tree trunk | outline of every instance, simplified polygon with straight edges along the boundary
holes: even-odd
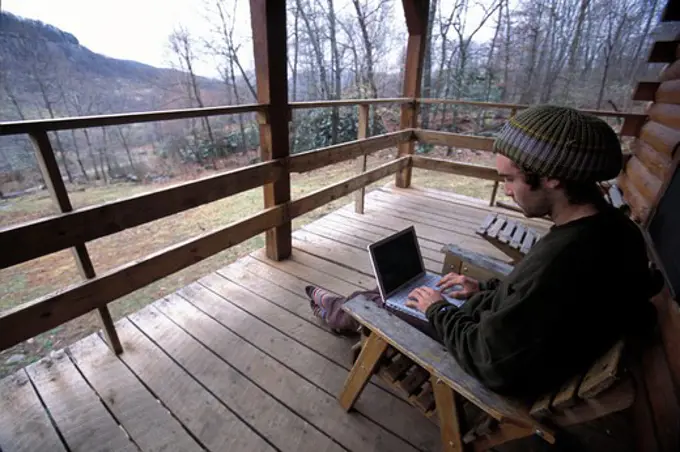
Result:
[[[507,102],[508,98],[509,73],[510,53],[510,45],[511,25],[509,11],[509,0],[505,0],[505,6],[506,35],[505,40],[505,50],[503,84],[501,94],[501,102]]]
[[[334,86],[333,99],[340,99],[341,95],[341,70],[336,33],[336,19],[333,4],[333,0],[328,0],[328,8],[329,32],[330,38],[332,59],[333,61],[332,68],[334,71]],[[333,107],[331,114],[331,143],[336,145],[337,141],[339,122],[339,114],[338,107]]]
[[[427,28],[425,51],[424,56],[422,78],[422,97],[427,98],[431,98],[432,96],[431,89],[432,91],[432,33],[437,5],[437,0],[433,0],[430,7]],[[430,104],[423,104],[421,107],[421,124],[423,129],[427,129],[429,127],[430,117]]]
[[[304,22],[307,33],[312,46],[315,59],[318,67],[322,91],[322,98],[327,100],[330,92],[327,78],[327,74],[322,51],[318,34],[314,30],[310,21],[306,13],[299,0],[296,0],[296,5],[299,13]]]
[[[136,171],[131,155],[131,153],[127,139],[125,135],[122,131],[120,127],[118,127],[117,130],[123,146],[126,152],[130,166],[133,171]]]
[[[89,182],[89,178],[86,170],[84,166],[81,158],[79,146],[78,147],[75,131],[74,129],[71,129],[71,133],[74,150],[76,154],[76,159],[83,176],[85,180]]]
[[[366,58],[367,78],[371,92],[371,98],[378,98],[377,86],[375,82],[374,69],[374,65],[373,46],[368,32],[368,28],[365,15],[358,0],[352,0],[354,6],[356,11],[366,54]],[[376,117],[376,108],[372,109],[371,130],[371,135],[378,135],[378,127]]]
[[[89,134],[87,129],[83,129],[83,133],[85,137],[86,142],[89,156],[92,162],[93,167],[95,174],[95,180],[100,180],[101,178],[97,164],[97,162],[93,151],[92,144],[90,139]]]
[[[577,22],[576,29],[574,33],[570,48],[567,69],[566,79],[562,97],[563,101],[567,100],[570,93],[571,85],[576,68],[577,56],[584,22],[590,0],[581,0]]]

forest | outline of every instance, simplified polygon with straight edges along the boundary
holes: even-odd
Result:
[[[656,75],[659,68],[643,63],[663,4],[657,0],[431,0],[426,52],[423,68],[422,97],[526,104],[553,103],[583,108],[639,112],[645,107],[630,100],[635,81]],[[248,0],[206,0],[200,5],[206,24],[195,30],[180,22],[166,40],[171,69],[160,69],[129,61],[115,60],[90,52],[72,35],[48,25],[3,13],[0,23],[0,103],[0,121],[248,103],[256,102],[249,23],[244,25],[240,11],[247,11]],[[400,97],[406,35],[402,5],[398,0],[288,0],[288,72],[290,101],[360,98]],[[172,176],[188,165],[212,169],[222,168],[230,155],[246,155],[245,163],[257,161],[258,131],[253,116],[243,115],[57,132],[50,134],[64,178],[73,183],[109,183],[116,180],[140,181]],[[357,138],[357,108],[296,110],[290,128],[293,153]],[[432,103],[421,108],[421,127],[491,136],[510,112]],[[0,192],[6,193],[36,185],[40,179],[30,142],[24,137],[0,137]],[[392,130],[398,122],[398,106],[372,109],[370,135]],[[200,76],[196,69],[199,65],[214,67],[215,78]]]

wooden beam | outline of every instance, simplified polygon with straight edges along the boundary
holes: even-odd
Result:
[[[620,136],[627,136],[638,137],[640,133],[641,128],[645,123],[647,119],[646,115],[641,117],[629,117],[625,118],[620,130],[619,133]]]
[[[370,110],[370,104],[359,104],[358,127],[358,140],[367,139],[368,133]],[[361,187],[355,194],[355,212],[362,214],[364,213],[364,207],[365,187]],[[367,155],[365,154],[358,159],[358,168],[360,173],[364,173],[367,168]]]
[[[5,268],[41,256],[74,246],[189,209],[278,180],[284,171],[282,160],[276,160],[226,172],[194,181],[178,184],[149,193],[142,194],[122,200],[89,207],[71,212],[67,209],[65,213],[6,228],[0,230],[0,248],[10,252],[0,253],[0,268]],[[66,196],[65,192],[58,192],[60,197]]]
[[[648,169],[638,158],[635,157],[630,159],[626,166],[625,171],[630,180],[642,195],[652,203],[654,202],[660,190],[663,180],[659,178]]]
[[[429,144],[451,147],[489,151],[493,151],[493,144],[495,140],[491,138],[436,131],[423,129],[416,129],[413,131],[418,141]]]
[[[637,83],[634,93],[633,92],[632,100],[643,101],[654,101],[656,92],[660,84],[660,81],[641,81]]]
[[[658,78],[660,82],[665,82],[671,80],[680,79],[680,60],[676,60],[676,61],[666,66],[659,75]]]
[[[289,158],[289,167],[291,172],[302,173],[340,162],[357,158],[390,147],[396,146],[403,142],[408,141],[412,134],[411,130],[402,130],[365,139],[361,139],[301,153],[293,155]]]
[[[400,129],[417,128],[418,114],[418,104],[414,100],[420,96],[423,60],[425,51],[429,4],[429,0],[402,0],[409,34],[403,84],[403,97],[412,98],[415,102],[401,106]],[[407,167],[398,173],[395,182],[397,187],[408,188],[411,183],[411,168]],[[412,155],[414,151],[414,141],[400,143],[398,157]]]
[[[34,147],[38,163],[44,180],[53,201],[62,213],[73,211],[72,206],[57,163],[47,132],[43,130],[30,133],[30,137]],[[99,316],[109,345],[116,354],[120,354],[123,349],[115,329],[108,307],[101,305],[98,309]],[[81,277],[91,279],[96,276],[94,268],[84,242],[73,244],[72,252]],[[42,241],[43,237],[33,237],[34,240]],[[36,334],[22,338],[27,339]],[[2,249],[13,249],[13,245],[9,248]]]
[[[676,59],[676,49],[680,41],[680,28],[678,22],[661,22],[652,34],[653,43],[647,60],[650,63],[673,63]]]
[[[372,376],[378,364],[381,357],[387,348],[387,342],[377,334],[372,332],[364,344],[357,360],[354,364],[345,382],[344,388],[339,396],[339,402],[342,408],[347,411],[351,409],[366,385]]]
[[[264,106],[256,104],[243,104],[245,105],[180,109],[149,112],[143,112],[103,115],[59,118],[24,121],[0,122],[0,136],[5,135],[27,134],[38,131],[51,131],[87,128],[159,121],[194,118],[262,111]]]
[[[412,102],[412,99],[404,98],[381,98],[377,99],[352,99],[330,100],[314,101],[292,102],[290,104],[291,109],[304,109],[323,108],[347,106],[364,105],[396,104],[403,104]]]
[[[257,88],[257,99],[260,104],[268,104],[267,115],[262,115],[260,123],[260,147],[262,161],[289,157],[289,147],[288,124],[292,116],[288,102],[286,14],[286,1],[250,0],[251,21]],[[267,255],[270,259],[279,260],[287,258],[291,252],[291,224],[287,222],[266,233],[266,245]],[[290,202],[290,176],[288,168],[277,181],[264,186],[264,206],[268,208]]]
[[[654,121],[648,121],[642,128],[640,132],[640,138],[647,143],[658,152],[662,153],[670,157],[673,156],[680,141],[680,131],[670,127],[666,126]]]
[[[238,222],[171,246],[140,259],[131,262],[91,279],[10,309],[0,315],[0,351],[91,311],[162,278],[211,256],[223,250],[290,220],[285,214],[285,206],[276,206]]]
[[[502,179],[495,168],[487,166],[461,163],[448,160],[421,156],[411,156],[413,167],[436,171],[443,172],[482,179],[497,181],[501,181]]]
[[[680,105],[676,104],[670,104],[657,102],[654,103],[648,108],[647,113],[649,115],[650,119],[666,126],[677,129],[680,129]]]
[[[662,82],[658,88],[656,94],[656,101],[662,103],[676,104],[680,104],[680,79],[675,79]]]
[[[442,450],[449,452],[462,452],[465,450],[469,450],[463,442],[462,436],[465,429],[465,412],[462,406],[462,401],[458,395],[442,380],[433,375],[431,375],[430,382],[434,392],[435,406],[439,422],[441,434]]]
[[[288,208],[288,211],[291,219],[295,218],[332,201],[342,197],[398,171],[411,164],[408,157],[403,157],[377,167],[360,175],[349,178],[339,182],[331,186],[318,190],[291,202]]]

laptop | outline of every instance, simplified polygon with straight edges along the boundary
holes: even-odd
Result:
[[[416,235],[414,225],[369,245],[368,250],[384,306],[389,310],[415,326],[420,327],[429,324],[426,315],[416,309],[406,306],[409,293],[416,288],[424,286],[437,289],[436,284],[442,277],[426,271]],[[463,305],[464,301],[442,294],[445,300],[457,306]],[[460,290],[460,286],[455,286],[446,292]]]

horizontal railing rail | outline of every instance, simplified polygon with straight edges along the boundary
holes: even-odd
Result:
[[[28,120],[8,122],[0,122],[0,136],[7,135],[30,134],[36,131],[54,131],[141,123],[170,120],[184,119],[266,111],[267,105],[262,104],[245,104],[243,105],[180,109],[148,112],[141,112],[59,118],[49,119]]]
[[[284,171],[284,166],[282,160],[274,160],[222,173],[194,181],[179,184],[124,199],[87,207],[21,224],[0,229],[0,249],[7,250],[12,249],[12,253],[0,253],[0,268],[4,268],[89,241],[112,234],[236,194],[280,179]]]

